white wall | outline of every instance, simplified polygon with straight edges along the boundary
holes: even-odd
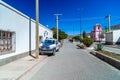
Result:
[[[2,55],[2,57],[0,55],[0,58],[6,57],[8,57],[12,55],[15,55],[20,54],[26,52],[30,51],[29,50],[29,44],[30,38],[29,40],[30,35],[29,33],[30,27],[30,18],[22,13],[18,11],[12,7],[0,0],[0,30],[9,31],[15,32],[16,34],[16,40],[15,38],[16,42],[15,40],[16,44],[16,51],[12,53],[6,55]],[[35,26],[35,21],[33,20],[31,20],[31,49],[34,50],[35,48],[35,29],[36,31]],[[44,31],[47,31],[48,33],[48,35],[46,36],[51,37],[53,36],[52,31],[40,24],[39,27],[39,35],[44,37]]]
[[[106,41],[105,39],[106,42],[111,42],[112,44],[113,40],[113,33],[112,32],[108,32],[109,33],[106,33],[105,37]]]
[[[109,42],[114,43],[119,42],[120,44],[120,30],[113,30],[115,31],[106,33],[106,42]]]
[[[39,25],[39,36],[43,36],[43,40],[47,39],[46,38],[46,37],[51,38],[53,38],[53,32],[44,26],[40,24]],[[31,49],[34,50],[35,48],[35,42],[36,38],[35,40],[36,36],[35,38],[36,33],[35,32],[36,28],[35,21],[33,20],[31,20],[31,27],[32,25],[31,30],[31,43],[32,41],[31,45]],[[44,32],[47,31],[48,33],[48,35],[44,36]]]
[[[6,6],[0,5],[0,29],[7,31],[7,30],[14,31],[16,34],[16,52],[14,53],[20,53],[27,52],[29,48],[28,45],[29,47],[29,42],[28,44],[29,40],[29,26],[28,28],[29,24],[29,20],[26,18],[25,18],[22,16],[13,11],[8,8],[4,7]]]
[[[35,48],[35,41],[36,39],[35,34],[36,36],[35,32],[36,28],[35,29],[35,24],[33,20],[31,20],[31,27],[32,25],[31,30],[31,50],[34,50]]]
[[[113,31],[113,42],[116,42],[114,43],[119,42],[120,42],[120,30],[117,30]]]

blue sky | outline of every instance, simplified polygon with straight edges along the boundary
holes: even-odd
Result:
[[[68,34],[71,35],[75,35],[80,33],[80,15],[82,19],[81,24],[82,30],[81,28],[82,33],[83,31],[90,32],[92,29],[93,31],[93,26],[98,23],[102,25],[103,29],[106,26],[108,26],[107,23],[108,22],[106,18],[103,18],[107,15],[110,14],[111,16],[111,25],[119,24],[120,22],[120,0],[39,0],[39,12],[40,10],[39,14],[40,18],[39,19],[40,23],[46,26],[47,24],[49,29],[56,26],[55,16],[53,14],[59,13],[63,15],[59,16],[59,28],[64,31]],[[35,0],[2,0],[12,6],[18,10],[22,12],[32,18],[35,19]]]

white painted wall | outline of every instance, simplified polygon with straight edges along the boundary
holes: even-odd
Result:
[[[120,30],[113,30],[115,31],[106,33],[106,42],[117,43],[115,42],[120,42]]]
[[[107,34],[106,32],[105,38],[106,40],[104,41],[109,42],[113,42],[113,33],[112,32],[108,32]]]
[[[29,24],[29,20],[26,18],[25,18],[22,16],[11,10],[10,9],[5,7],[6,6],[0,5],[0,29],[4,30],[8,31],[6,30],[14,31],[16,34],[16,52],[14,53],[20,53],[27,52],[29,48],[28,45],[29,47],[29,42],[28,44],[29,40],[29,26],[28,28]]]
[[[12,53],[4,55],[2,55],[1,54],[0,59],[3,58],[19,54],[26,52],[30,51],[29,50],[29,34],[30,24],[29,26],[30,19],[29,17],[18,11],[12,7],[0,0],[0,30],[8,31],[8,30],[16,33],[16,51]],[[35,26],[35,21],[33,20],[31,20],[31,49],[34,50],[35,48],[35,29],[36,31]],[[39,27],[39,35],[44,37],[42,38],[45,39],[44,32],[47,31],[48,33],[47,37],[51,38],[53,36],[52,31],[40,24]]]
[[[120,30],[117,30],[113,31],[113,42],[116,42],[114,43],[119,42],[120,42]]]
[[[31,22],[31,27],[32,25],[31,30],[31,49],[34,50],[35,48],[35,39],[36,41],[35,37],[36,39],[35,35],[36,37],[35,29],[36,31],[35,23],[32,19]]]
[[[43,40],[47,39],[46,38],[46,37],[51,38],[53,38],[53,32],[44,26],[40,24],[39,25],[39,36],[43,36]],[[31,20],[31,27],[32,25],[31,30],[31,43],[32,41],[31,45],[31,49],[34,50],[35,48],[35,42],[36,38],[35,40],[36,36],[35,38],[36,33],[35,32],[36,28],[35,25],[36,27],[35,22],[34,20]],[[44,32],[47,31],[48,33],[48,35],[44,36]]]

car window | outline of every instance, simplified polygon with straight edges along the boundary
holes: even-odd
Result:
[[[44,43],[55,44],[55,40],[45,40]]]

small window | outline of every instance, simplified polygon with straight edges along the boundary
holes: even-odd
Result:
[[[0,55],[3,54],[10,53],[16,50],[15,49],[14,46],[15,48],[14,42],[15,44],[15,33],[13,32],[0,30]]]

